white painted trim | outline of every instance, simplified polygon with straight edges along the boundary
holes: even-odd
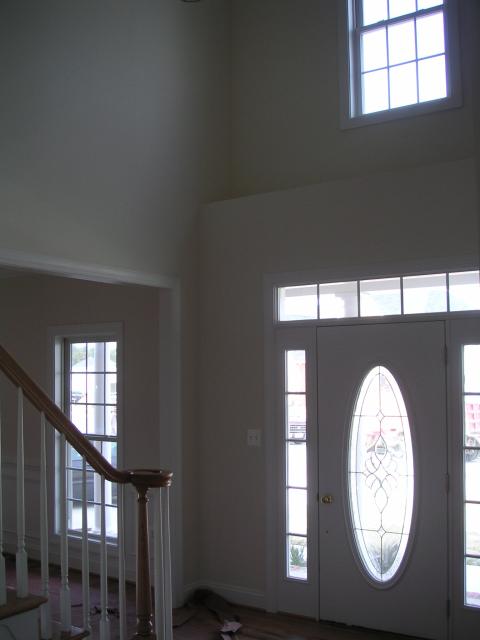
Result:
[[[154,273],[110,267],[102,265],[80,262],[38,254],[0,249],[0,266],[49,275],[113,284],[132,284],[171,289],[177,287],[177,278]]]
[[[199,580],[185,585],[184,594],[184,600],[187,602],[197,589],[208,589],[221,596],[230,603],[262,610],[266,610],[266,597],[264,592],[239,586],[205,580]]]

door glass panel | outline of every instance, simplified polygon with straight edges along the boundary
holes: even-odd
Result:
[[[305,580],[307,579],[307,538],[303,536],[288,536],[288,543],[287,550],[288,556],[287,561],[288,573],[288,577]]]
[[[302,285],[300,286],[282,287],[278,289],[278,316],[280,321],[287,321],[313,319],[317,319],[317,285]]]
[[[387,278],[385,279],[365,280],[360,282],[360,308],[362,317],[392,315],[401,314],[400,278]]]
[[[285,381],[284,402],[285,412],[284,439],[286,491],[285,496],[285,508],[286,512],[285,527],[285,574],[287,578],[293,578],[297,580],[307,580],[308,569],[307,564],[307,427],[306,400],[306,350],[285,350]]]
[[[443,312],[447,310],[446,279],[446,274],[435,274],[431,275],[403,277],[403,288],[404,314],[419,313]]]
[[[358,317],[357,283],[356,280],[349,282],[327,283],[319,285],[319,299],[320,319],[335,318]]]
[[[348,475],[349,479],[351,520],[357,549],[362,563],[370,578],[382,584],[394,578],[402,563],[409,538],[413,511],[414,481],[413,455],[409,422],[404,401],[398,384],[389,370],[382,366],[376,366],[367,373],[362,382],[353,413],[350,439]]]
[[[480,345],[463,345],[463,396],[464,418],[463,452],[464,464],[464,547],[465,589],[464,602],[467,606],[480,607],[480,393]]]

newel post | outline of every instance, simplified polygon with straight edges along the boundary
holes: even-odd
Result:
[[[138,506],[137,535],[136,587],[136,606],[137,624],[135,638],[149,638],[153,639],[157,636],[153,633],[152,614],[152,606],[150,572],[150,566],[148,516],[148,486],[136,485]]]
[[[137,492],[137,548],[136,571],[136,612],[137,620],[136,633],[133,637],[134,640],[155,640],[157,636],[153,628],[153,620],[152,599],[150,575],[149,533],[148,518],[148,488],[165,487],[171,485],[172,473],[167,471],[155,470],[136,470],[131,472],[131,481]]]

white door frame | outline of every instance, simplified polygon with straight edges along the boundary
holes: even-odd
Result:
[[[183,543],[182,492],[182,452],[180,364],[181,291],[179,279],[154,273],[105,267],[101,265],[83,263],[41,255],[0,249],[0,267],[16,269],[23,271],[110,284],[128,284],[148,286],[158,290],[159,329],[159,348],[158,352],[159,384],[158,390],[159,424],[158,441],[161,454],[159,466],[172,470],[174,475],[171,491],[171,511],[170,518],[172,529],[175,533],[171,538],[173,606],[182,606],[184,598]]]
[[[264,421],[266,506],[265,511],[265,609],[270,612],[278,611],[277,574],[278,543],[277,526],[279,514],[278,495],[278,471],[275,463],[277,456],[275,429],[277,391],[276,386],[277,366],[275,342],[275,333],[278,326],[304,327],[350,324],[368,324],[382,322],[410,322],[414,320],[443,320],[448,321],[454,318],[475,318],[480,316],[480,312],[439,313],[411,316],[395,316],[371,319],[367,318],[357,318],[335,321],[320,321],[276,322],[276,287],[289,286],[326,281],[337,282],[370,278],[379,278],[450,271],[478,269],[478,255],[469,255],[445,258],[441,260],[421,260],[409,262],[367,265],[313,270],[300,272],[289,272],[264,275]],[[447,561],[450,573],[452,569],[452,548],[449,548]],[[448,495],[448,517],[451,524],[451,495]],[[451,439],[450,418],[447,414],[447,427]],[[447,444],[450,453],[451,449],[450,440]]]

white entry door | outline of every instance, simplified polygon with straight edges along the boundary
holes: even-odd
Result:
[[[441,640],[447,637],[447,446],[444,331],[443,322],[408,323],[326,327],[317,329],[318,439],[318,527],[319,619]]]

